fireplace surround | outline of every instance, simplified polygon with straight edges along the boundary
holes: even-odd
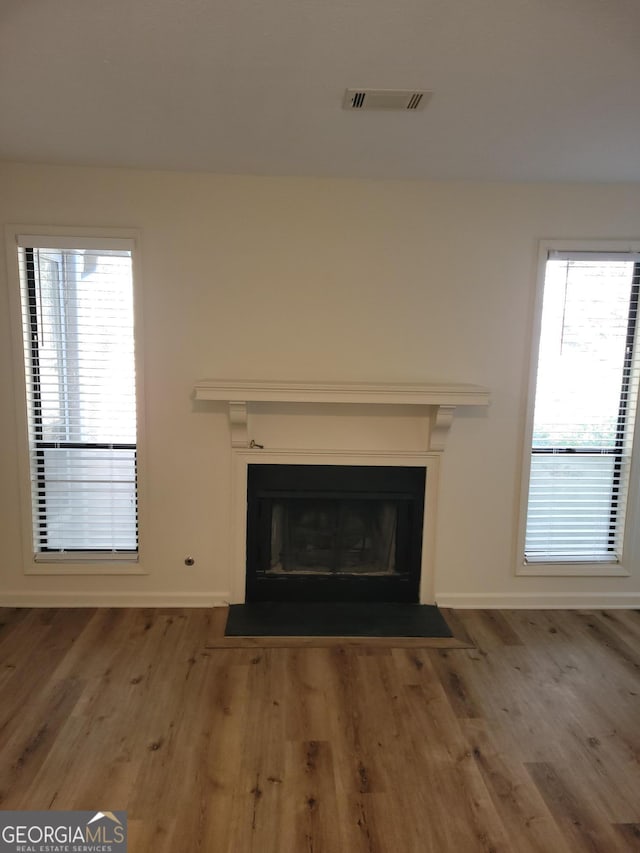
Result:
[[[469,408],[482,416],[481,409],[489,404],[489,391],[479,386],[450,383],[368,383],[228,380],[208,379],[198,381],[193,392],[198,412],[227,412],[231,455],[230,555],[228,600],[232,603],[245,603],[247,591],[247,569],[252,556],[247,540],[250,469],[266,466],[413,468],[422,469],[422,521],[418,581],[418,602],[434,603],[435,550],[438,487],[442,455],[457,407]],[[376,548],[363,548],[375,565],[369,574],[384,578],[394,573],[397,564],[383,566],[381,558],[383,528],[399,524],[389,520],[390,506],[372,513],[368,498],[361,499],[366,503],[342,505],[343,520],[335,518],[336,507],[315,506],[313,525],[317,542],[327,537],[327,525],[334,531],[346,528],[347,538],[381,539]],[[313,569],[315,574],[338,574],[322,564],[324,549],[312,543],[313,558],[310,566],[303,566],[300,573]],[[353,543],[340,558],[353,565],[357,548]],[[281,560],[276,559],[272,567],[274,574],[287,572]],[[281,550],[282,532],[275,531],[275,551]],[[387,549],[397,555],[395,543],[387,537]],[[279,506],[275,514],[290,511],[290,507]],[[357,575],[357,569],[345,574]]]

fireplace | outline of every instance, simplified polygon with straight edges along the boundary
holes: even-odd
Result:
[[[247,470],[247,544],[246,601],[364,601],[419,602],[419,595],[426,468],[395,466],[249,464]]]
[[[231,493],[227,589],[219,590],[219,600],[234,603],[273,597],[308,598],[335,597],[380,598],[431,603],[435,601],[435,550],[440,462],[457,408],[476,410],[489,404],[489,390],[478,386],[455,383],[427,383],[203,379],[193,389],[196,412],[227,413],[231,458]],[[393,477],[392,469],[419,468],[418,480],[375,482],[358,481],[364,467]],[[278,479],[288,467],[304,475],[307,483],[281,480],[262,482],[257,468],[279,468]],[[347,485],[315,481],[312,469],[338,469],[346,471]]]

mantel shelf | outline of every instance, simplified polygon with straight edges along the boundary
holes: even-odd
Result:
[[[429,451],[443,451],[456,406],[489,406],[489,391],[482,386],[454,383],[369,383],[229,380],[204,379],[195,383],[194,396],[197,401],[222,401],[228,403],[232,447],[247,447],[249,443],[248,418],[248,404],[261,402],[326,404],[407,405],[426,407],[430,422]]]
[[[489,391],[481,386],[452,383],[368,383],[224,380],[204,379],[195,384],[195,399],[234,402],[271,402],[406,405],[437,406],[487,406],[489,402]]]

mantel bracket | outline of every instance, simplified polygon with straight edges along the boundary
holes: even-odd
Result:
[[[243,447],[245,448],[249,446],[248,428],[248,406],[246,401],[229,401],[229,418],[231,434],[231,443],[232,447]]]
[[[447,437],[453,421],[456,406],[442,405],[432,407],[429,449],[432,451],[444,452]]]
[[[204,379],[196,382],[195,389],[195,400],[226,401],[228,406],[232,448],[247,448],[251,446],[249,440],[249,403],[302,403],[336,405],[359,404],[389,406],[414,406],[418,415],[428,418],[429,428],[428,452],[443,452],[457,406],[489,406],[489,392],[485,387],[455,383],[378,383],[265,381]]]

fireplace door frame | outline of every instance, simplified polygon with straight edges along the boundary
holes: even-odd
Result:
[[[248,473],[246,601],[363,601],[418,603],[419,592],[426,469],[413,466],[326,466],[298,465],[249,465]],[[388,573],[356,573],[347,571],[268,571],[272,553],[272,515],[274,506],[324,506],[331,514],[342,515],[350,503],[371,510],[381,502],[393,504],[396,515],[395,531],[393,539],[395,570]],[[327,539],[327,533],[318,531],[316,537]],[[338,554],[330,547],[333,558]]]

